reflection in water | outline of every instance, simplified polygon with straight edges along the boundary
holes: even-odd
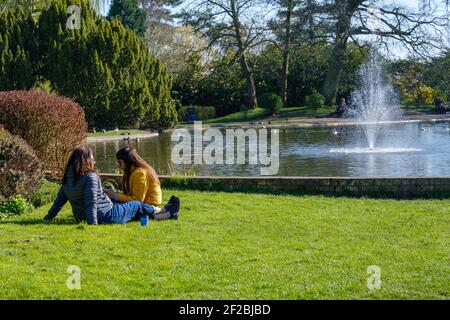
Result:
[[[419,152],[423,151],[422,149],[414,148],[392,148],[386,147],[388,148],[354,148],[350,149],[346,148],[330,149],[331,154],[332,153],[341,153],[350,154],[355,153],[359,154],[363,153],[368,154],[374,154],[379,153],[383,154],[388,153],[396,153],[415,152]]]
[[[367,147],[367,142],[362,128],[353,126],[337,128],[338,134],[333,134],[333,128],[326,128],[322,127],[280,130],[280,167],[278,175],[295,176],[450,176],[450,133],[448,129],[449,123],[410,123],[385,125],[381,128],[375,149],[370,151]],[[171,133],[163,133],[160,137],[154,138],[126,141],[108,141],[92,143],[98,167],[103,172],[114,172],[116,166],[115,153],[121,148],[129,144],[135,147],[142,156],[156,169],[159,174],[171,174],[189,172],[201,176],[207,175],[220,176],[233,176],[260,175],[260,166],[247,164],[243,165],[173,165],[170,158],[172,148],[176,143],[171,141]]]

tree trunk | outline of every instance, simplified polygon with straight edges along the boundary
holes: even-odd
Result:
[[[236,8],[236,0],[230,0],[231,8],[232,12],[234,29],[238,47],[238,53],[242,71],[247,83],[248,103],[248,108],[257,108],[258,105],[257,100],[256,92],[256,88],[252,72],[249,66],[247,58],[245,52],[246,48],[244,46],[242,39],[240,22]]]
[[[285,36],[283,48],[283,60],[279,86],[280,86],[280,96],[282,100],[285,107],[287,106],[287,95],[288,83],[289,67],[289,63],[291,40],[291,25],[293,6],[293,0],[288,0],[287,7],[287,12],[285,30]]]
[[[343,70],[346,58],[347,40],[342,38],[342,41],[336,42],[333,49],[330,63],[324,85],[323,90],[324,96],[326,100],[326,105],[332,106],[336,104],[336,99],[341,77]]]
[[[330,106],[335,105],[338,90],[347,55],[347,44],[349,36],[350,36],[351,20],[357,9],[360,1],[356,0],[348,0],[343,3],[336,4],[336,9],[338,12],[338,20],[336,26],[336,37],[327,74],[323,88],[323,93],[326,100],[326,104]]]
[[[247,86],[248,100],[248,107],[251,108],[255,108],[257,107],[257,103],[256,88],[252,73],[250,70],[245,53],[242,53],[240,59],[241,68],[244,75],[246,79]]]

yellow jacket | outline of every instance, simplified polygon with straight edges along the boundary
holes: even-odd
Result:
[[[148,204],[156,206],[160,205],[162,202],[162,194],[160,186],[156,181],[151,179],[147,172],[144,168],[137,168],[131,174],[129,186],[130,190],[127,192],[130,194],[117,193],[117,201],[122,202],[139,201]]]

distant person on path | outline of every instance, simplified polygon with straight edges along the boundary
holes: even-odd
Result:
[[[57,215],[66,203],[70,202],[73,214],[77,222],[86,221],[91,225],[104,224],[124,224],[130,221],[137,221],[142,217],[147,216],[151,219],[158,220],[156,207],[138,201],[134,201],[123,204],[114,204],[103,191],[101,181],[99,177],[94,171],[95,162],[91,148],[77,148],[73,152],[67,164],[61,186],[53,205],[44,219],[46,221],[52,221]],[[169,210],[173,214],[180,209],[173,202],[166,205]]]
[[[346,100],[345,98],[341,98],[341,100],[337,108],[337,112],[336,113],[338,117],[343,117],[344,115],[347,110],[348,104],[347,106]]]
[[[133,147],[128,146],[121,149],[116,153],[116,157],[119,168],[123,171],[122,186],[123,193],[117,193],[110,190],[104,190],[112,200],[117,202],[124,203],[131,201],[139,201],[157,207],[162,203],[162,193],[159,179],[153,167],[148,164],[137,152]],[[159,209],[158,207],[157,214],[158,220],[177,220],[180,212],[171,212],[167,208]],[[179,209],[180,201],[178,197],[172,196],[169,202],[174,203]]]
[[[444,114],[446,113],[446,109],[442,101],[437,95],[434,100],[435,109],[438,114]]]

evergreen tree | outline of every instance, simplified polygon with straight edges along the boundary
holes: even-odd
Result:
[[[10,90],[14,89],[31,88],[33,84],[33,63],[32,58],[34,45],[33,40],[34,28],[34,24],[30,17],[23,12],[22,8],[16,7],[13,9],[0,14],[0,90]]]
[[[90,5],[89,0],[72,0],[69,4],[77,4],[81,9],[81,28],[72,30],[66,27],[68,16],[66,12],[69,2],[65,0],[53,0],[48,8],[44,9],[36,22],[19,7],[0,13],[0,90],[27,89],[33,87],[35,81],[49,80],[52,86],[58,93],[73,99],[84,107],[90,126],[134,128],[143,126],[157,130],[173,127],[177,121],[175,106],[170,94],[172,82],[165,68],[159,60],[149,55],[148,49],[139,36],[116,19],[110,22],[99,17]]]
[[[139,36],[143,36],[145,34],[146,26],[145,28],[146,15],[144,10],[138,6],[137,0],[113,0],[108,14],[108,19],[112,19],[116,18],[120,20],[124,25],[130,28],[136,32]]]

